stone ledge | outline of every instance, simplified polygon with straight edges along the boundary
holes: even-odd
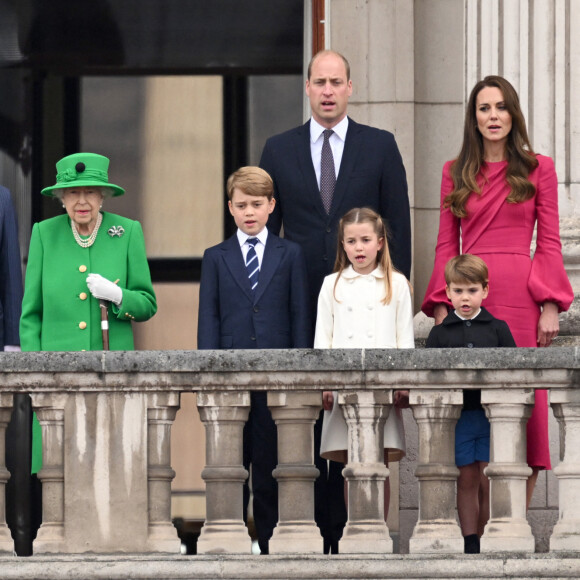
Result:
[[[450,368],[471,369],[580,368],[580,348],[573,346],[547,349],[531,348],[509,348],[397,349],[312,349],[220,350],[116,351],[66,352],[0,352],[1,372],[21,373],[52,372],[132,373],[136,374],[159,373],[192,373],[258,371],[296,372],[327,371],[362,371],[386,369],[411,370],[445,370]]]
[[[481,555],[434,555],[294,556],[173,556],[163,557],[130,555],[108,556],[85,555],[79,556],[35,556],[28,558],[0,557],[0,577],[4,580],[28,580],[40,578],[44,580],[109,579],[210,579],[375,579],[480,579],[576,578],[580,577],[580,553],[522,556],[507,554]]]

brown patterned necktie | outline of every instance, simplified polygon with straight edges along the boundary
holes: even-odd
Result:
[[[333,156],[329,141],[330,136],[335,132],[329,128],[323,131],[324,139],[322,147],[321,162],[320,191],[323,204],[327,214],[329,215],[336,182],[336,176]]]

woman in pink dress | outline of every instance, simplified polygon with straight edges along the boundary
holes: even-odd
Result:
[[[495,317],[507,322],[518,347],[548,347],[559,331],[558,313],[568,309],[573,299],[573,292],[564,268],[559,233],[557,178],[552,158],[533,153],[516,91],[508,81],[498,76],[489,76],[476,84],[470,95],[465,116],[463,144],[458,158],[445,164],[442,177],[440,221],[434,268],[422,307],[423,312],[439,324],[447,314],[449,303],[445,293],[444,268],[449,259],[461,253],[480,255],[489,268],[490,294],[483,304]],[[529,504],[539,470],[551,468],[549,452],[547,391],[536,391],[535,407],[527,425],[527,460],[533,471],[527,485],[527,500]],[[537,222],[537,241],[534,256],[530,258],[530,249],[534,227]]]

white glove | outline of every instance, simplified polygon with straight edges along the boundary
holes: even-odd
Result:
[[[95,298],[107,300],[112,302],[119,306],[122,301],[122,289],[120,288],[114,283],[98,274],[90,273],[86,279],[87,285],[91,293]]]

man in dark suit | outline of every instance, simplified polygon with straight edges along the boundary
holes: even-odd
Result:
[[[20,341],[19,336],[19,326],[22,298],[22,275],[16,218],[9,190],[0,185],[0,350],[19,350]]]
[[[396,268],[409,278],[411,269],[411,238],[410,213],[405,170],[394,136],[386,131],[359,124],[347,116],[348,100],[352,93],[349,63],[343,56],[333,51],[322,51],[313,57],[308,68],[306,93],[310,101],[312,116],[307,124],[267,139],[259,165],[270,174],[274,182],[276,206],[268,222],[268,228],[277,234],[283,226],[284,237],[301,245],[307,260],[311,313],[314,322],[318,296],[324,277],[332,272],[336,254],[337,228],[340,218],[353,207],[371,207],[383,217],[390,235],[388,240],[391,257]],[[316,442],[317,467],[322,471],[316,483],[316,507],[317,521],[325,540],[325,550],[336,552],[346,517],[339,464],[331,462],[328,474],[326,462],[318,457],[319,446]],[[320,428],[319,421],[315,433],[318,438]]]
[[[227,188],[230,211],[238,228],[237,233],[224,242],[205,251],[203,259],[200,292],[198,330],[198,349],[235,349],[306,348],[312,345],[312,327],[308,306],[308,286],[303,255],[300,246],[268,232],[266,223],[275,206],[272,180],[266,172],[257,167],[243,167],[228,178]],[[278,519],[277,484],[271,473],[277,467],[277,438],[276,427],[268,408],[266,392],[252,392],[250,415],[244,430],[244,464],[247,469],[252,465],[253,512],[261,553],[268,553],[268,543]]]
[[[20,556],[32,555],[32,541],[38,523],[32,521],[34,515],[35,501],[39,501],[40,487],[36,478],[32,479],[30,472],[31,428],[31,407],[29,395],[23,394],[14,395],[12,418],[6,430],[6,465],[12,475],[6,486],[6,519],[15,542],[15,551]],[[23,291],[20,254],[16,216],[9,190],[0,185],[0,351],[20,351],[19,326]]]

